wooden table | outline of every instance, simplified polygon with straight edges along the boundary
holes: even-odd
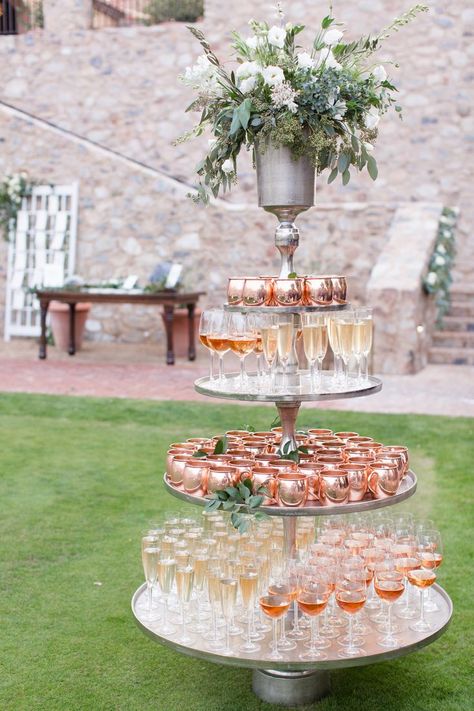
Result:
[[[73,290],[67,291],[63,289],[40,289],[35,292],[40,304],[41,316],[41,332],[39,342],[39,359],[45,359],[47,355],[46,323],[48,308],[51,301],[58,301],[69,305],[69,341],[68,354],[75,355],[75,316],[76,304],[81,302],[122,304],[163,305],[167,344],[166,363],[170,365],[175,363],[173,344],[173,333],[174,309],[181,304],[185,305],[188,311],[189,335],[188,358],[193,361],[196,357],[195,348],[195,308],[200,296],[206,292],[184,293],[171,291],[154,292],[128,291],[109,289],[105,290],[93,289]]]

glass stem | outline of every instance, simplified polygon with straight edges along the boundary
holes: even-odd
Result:
[[[247,636],[247,642],[250,646],[251,642],[251,635],[253,624],[253,605],[248,612]]]
[[[287,361],[285,358],[284,362],[282,359],[283,370],[283,374],[282,387],[283,391],[287,391]]]
[[[152,612],[153,592],[152,584],[148,582],[147,582],[148,602],[148,611],[150,616]]]
[[[209,373],[209,377],[211,381],[214,379],[214,353],[213,351],[209,351],[210,353],[210,358]]]
[[[311,361],[310,364],[310,373],[311,389],[313,390],[315,386],[316,381],[315,370],[315,361]]]
[[[182,625],[182,636],[183,640],[184,640],[186,636],[185,631],[186,633],[185,613],[184,603],[182,600],[181,605]]]
[[[241,358],[240,359],[240,387],[242,391],[244,390],[245,376],[245,371],[244,362],[245,358],[243,357]]]
[[[368,382],[368,354],[364,354],[361,356],[361,360],[363,364],[362,373],[362,377],[364,382]]]
[[[215,611],[214,606],[212,606],[211,611],[212,621],[214,643],[215,642],[217,641],[217,619]]]
[[[299,632],[299,624],[298,611],[298,607],[296,599],[293,602],[293,612],[294,616],[293,629],[295,633]]]
[[[230,620],[226,620],[226,650],[229,650],[230,648],[230,630],[231,622]]]
[[[310,650],[313,654],[316,650],[315,644],[316,640],[316,616],[312,616],[310,619],[310,629],[311,633],[310,646]]]
[[[425,623],[424,599],[424,591],[421,587],[420,592],[420,622]]]
[[[223,359],[223,355],[219,354],[218,357],[219,362],[218,366],[219,374],[219,381],[222,383],[224,379]]]
[[[391,639],[393,635],[392,626],[392,606],[389,602],[388,605],[388,614],[387,619],[388,629],[387,636]]]
[[[353,647],[353,619],[352,614],[349,614],[349,621],[348,637],[349,639],[348,646],[351,650]]]
[[[278,621],[275,617],[272,621],[273,639],[273,646],[275,651],[277,650],[278,642],[278,638],[277,625]]]

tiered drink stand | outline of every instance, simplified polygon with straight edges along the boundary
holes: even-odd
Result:
[[[452,603],[448,594],[436,583],[432,588],[432,598],[438,608],[438,612],[426,614],[433,627],[428,634],[410,631],[409,620],[398,620],[400,646],[384,651],[377,643],[375,629],[364,641],[364,652],[359,656],[341,659],[338,655],[339,648],[336,641],[327,651],[327,660],[313,662],[301,661],[295,651],[283,652],[284,660],[276,662],[267,658],[270,653],[270,634],[258,653],[225,655],[211,652],[201,635],[195,634],[193,643],[187,646],[177,643],[172,635],[164,635],[160,629],[160,622],[146,622],[141,612],[147,608],[144,602],[147,587],[143,584],[135,593],[132,600],[132,610],[138,625],[151,638],[184,654],[216,663],[253,669],[253,689],[257,696],[270,703],[291,706],[307,704],[328,694],[330,690],[330,670],[370,664],[406,655],[429,644],[439,637],[448,626],[452,613]],[[297,449],[295,437],[297,416],[301,403],[367,396],[382,390],[382,381],[371,376],[362,387],[354,377],[344,389],[335,390],[332,373],[324,372],[321,387],[313,393],[308,378],[297,373],[296,354],[288,365],[287,391],[281,392],[281,379],[274,392],[262,393],[256,389],[256,374],[250,374],[248,391],[242,392],[236,389],[237,375],[228,375],[224,385],[203,377],[195,382],[196,391],[207,396],[243,401],[274,402],[280,415],[282,430],[282,445],[290,440]],[[417,488],[417,476],[411,469],[401,483],[398,492],[390,497],[324,507],[317,502],[308,502],[304,507],[263,506],[258,509],[269,515],[282,517],[284,532],[284,553],[290,559],[295,555],[297,516],[347,515],[352,512],[370,511],[383,507],[396,505],[412,496]],[[280,224],[276,231],[276,245],[282,256],[281,275],[285,277],[293,270],[293,255],[298,243],[298,231],[292,222],[297,214],[312,205],[313,193],[307,182],[300,188],[306,191],[306,198],[291,206],[273,207],[277,201],[265,196],[265,188],[259,180],[259,204],[278,216]],[[245,310],[299,314],[303,312],[320,310],[329,313],[348,307],[343,305],[319,307],[256,307],[226,306],[227,310],[247,311]],[[164,484],[170,494],[192,504],[205,505],[206,498],[189,494],[169,484],[165,475]],[[297,175],[292,186],[298,191]]]

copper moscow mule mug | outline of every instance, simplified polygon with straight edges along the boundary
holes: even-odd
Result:
[[[348,503],[350,490],[349,481],[346,473],[336,468],[334,469],[323,470],[320,474],[320,478],[319,499],[322,506],[333,506]]]

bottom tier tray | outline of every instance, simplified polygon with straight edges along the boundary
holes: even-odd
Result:
[[[381,634],[375,630],[364,637],[364,653],[359,656],[341,659],[338,655],[340,648],[337,639],[332,641],[331,647],[326,651],[328,659],[311,662],[298,660],[300,649],[288,652],[282,652],[283,660],[277,661],[268,659],[271,633],[267,633],[265,639],[260,642],[261,648],[256,654],[240,654],[237,649],[242,640],[238,638],[232,638],[236,654],[224,655],[210,651],[206,642],[201,635],[190,629],[194,637],[193,643],[185,646],[178,642],[180,631],[178,624],[173,635],[164,635],[160,630],[160,621],[147,622],[144,613],[147,608],[146,585],[142,584],[134,594],[132,600],[132,610],[136,623],[149,637],[181,653],[219,664],[251,668],[255,669],[253,684],[254,691],[265,700],[285,705],[296,705],[308,702],[329,693],[329,670],[370,664],[399,657],[418,650],[436,640],[448,627],[453,609],[451,600],[445,591],[438,584],[432,585],[432,598],[439,608],[436,613],[426,613],[426,619],[433,627],[428,633],[413,632],[408,626],[414,621],[395,618],[400,629],[396,636],[400,639],[400,646],[393,649],[384,649],[377,644],[377,636]]]

